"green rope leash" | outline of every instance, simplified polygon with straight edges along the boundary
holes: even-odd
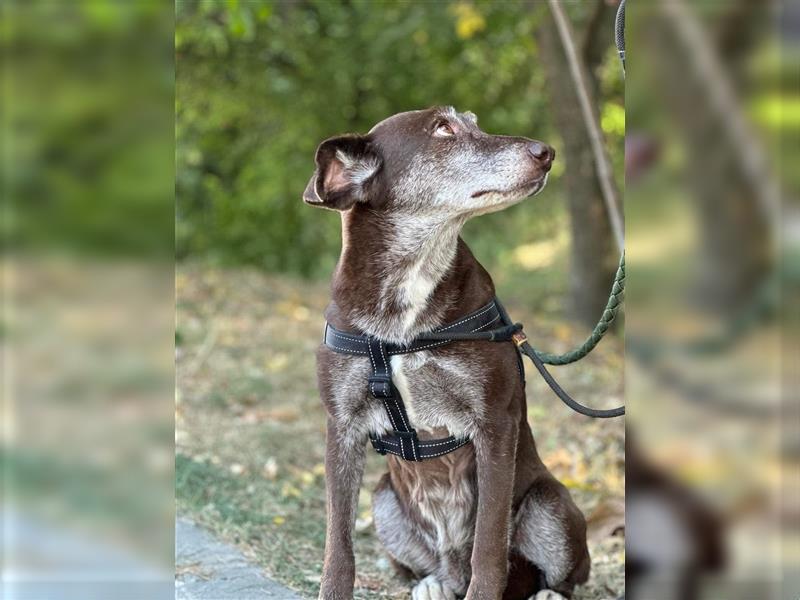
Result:
[[[625,280],[625,256],[623,251],[614,280],[610,296],[601,318],[587,339],[578,347],[563,354],[556,354],[534,350],[537,356],[543,363],[551,365],[566,365],[577,361],[588,355],[605,335],[615,318],[619,308],[623,301]]]

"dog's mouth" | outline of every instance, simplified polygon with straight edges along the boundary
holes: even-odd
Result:
[[[536,194],[544,188],[547,180],[548,174],[546,173],[541,176],[528,181],[522,184],[509,189],[502,190],[498,189],[481,190],[472,194],[471,198],[478,198],[490,194],[495,194],[504,196],[524,198]]]

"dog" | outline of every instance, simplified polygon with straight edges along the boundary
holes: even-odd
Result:
[[[453,452],[418,463],[387,455],[388,470],[373,493],[373,517],[377,535],[398,572],[415,579],[413,600],[448,600],[460,597],[476,600],[570,597],[575,586],[588,580],[590,568],[585,519],[565,487],[551,475],[538,456],[527,418],[525,390],[514,344],[461,341],[429,350],[391,357],[392,377],[421,440],[451,435],[472,440]],[[324,140],[315,153],[316,168],[302,196],[307,204],[341,212],[343,249],[332,279],[331,300],[324,316],[333,327],[395,344],[406,344],[421,334],[455,321],[489,303],[495,295],[493,281],[458,234],[467,219],[511,206],[543,190],[556,152],[547,144],[527,138],[491,135],[480,130],[475,114],[445,106],[397,114],[378,123],[365,135],[345,135]],[[368,436],[393,430],[385,409],[364,386],[371,373],[369,358],[339,354],[322,344],[317,353],[319,391],[327,413],[326,469],[327,527],[320,599],[352,599],[355,571],[352,537]]]

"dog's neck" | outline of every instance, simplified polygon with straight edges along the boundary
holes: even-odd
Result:
[[[333,324],[365,333],[389,342],[406,343],[421,333],[432,329],[487,303],[494,293],[490,278],[474,258],[459,236],[464,220],[434,214],[406,216],[376,213],[367,208],[355,208],[342,214],[342,251],[332,283],[332,303],[326,315]]]

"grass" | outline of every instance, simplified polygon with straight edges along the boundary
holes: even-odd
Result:
[[[225,271],[190,264],[180,266],[177,281],[178,295],[176,441],[177,508],[225,540],[236,544],[270,576],[311,599],[317,596],[324,543],[324,413],[316,391],[314,351],[320,341],[323,311],[328,298],[327,285],[268,275],[250,270]],[[623,423],[619,420],[597,422],[575,414],[560,404],[537,375],[528,370],[529,415],[540,453],[555,475],[568,486],[585,514],[598,516],[590,527],[590,547],[594,563],[592,579],[575,594],[579,600],[613,598],[623,592],[623,538],[610,535],[608,512],[621,524],[621,517],[614,510],[623,497]],[[366,599],[396,599],[409,597],[408,585],[395,577],[374,535],[369,508],[371,491],[385,468],[384,459],[370,451],[360,501],[355,546],[357,566],[356,597]],[[620,402],[622,394],[622,345],[618,339],[607,340],[581,365],[560,368],[557,373],[563,384],[583,402],[607,408]],[[506,302],[513,317],[528,324],[527,332],[543,348],[562,352],[587,333],[562,318],[559,303],[551,301],[546,287],[527,304],[538,308],[534,319],[513,297]]]

